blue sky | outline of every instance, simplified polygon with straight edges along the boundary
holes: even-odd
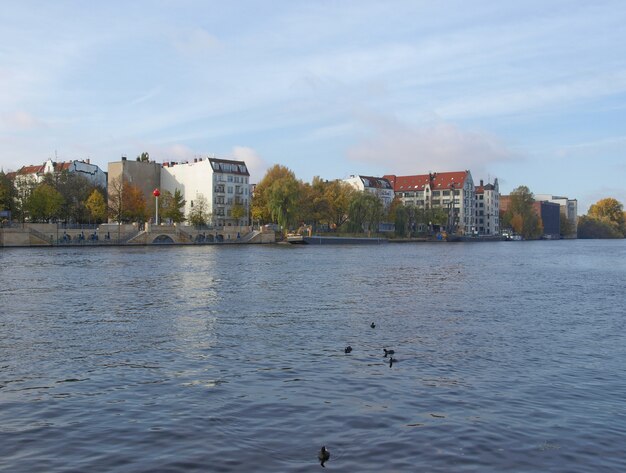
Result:
[[[549,193],[578,198],[581,215],[597,199],[612,196],[626,202],[626,1],[604,1],[372,1],[106,1],[25,1],[3,3],[0,13],[0,165],[6,172],[56,156],[60,160],[89,159],[106,170],[106,163],[147,151],[158,162],[210,155],[247,160],[255,181],[275,162],[288,166],[303,180],[345,178],[351,174],[400,175],[471,169],[475,182],[498,177],[503,194],[522,184],[536,193]]]

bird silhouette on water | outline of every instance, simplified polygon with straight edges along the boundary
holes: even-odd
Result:
[[[389,362],[389,367],[391,368],[393,364],[394,363],[398,361],[398,360],[392,357],[390,357]]]
[[[323,446],[318,454],[318,458],[322,467],[325,467],[324,463],[329,460],[330,456],[330,452],[327,450],[325,446]]]
[[[388,350],[384,348],[383,349],[385,358],[389,355],[394,355],[395,353],[394,349]]]
[[[352,351],[352,347],[351,346],[347,346],[344,350],[344,353],[348,354],[349,353]]]
[[[375,323],[373,321],[370,326],[372,329],[376,327]]]

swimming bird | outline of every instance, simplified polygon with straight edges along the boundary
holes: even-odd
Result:
[[[322,467],[325,467],[324,463],[329,460],[330,456],[330,454],[328,450],[327,450],[325,446],[323,446],[318,454],[318,458]]]
[[[391,368],[393,363],[398,361],[398,360],[392,357],[390,357],[389,362],[389,367]]]
[[[376,327],[375,323],[373,321],[370,326],[372,329]]]
[[[351,346],[347,346],[344,350],[344,353],[348,354],[349,353],[352,351],[352,347]]]
[[[396,352],[392,349],[393,350],[388,350],[384,348],[383,349],[384,353],[384,357],[387,357],[389,355],[394,355],[395,353]]]

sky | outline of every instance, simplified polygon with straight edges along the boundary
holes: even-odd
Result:
[[[188,160],[208,156],[246,161],[255,183],[273,163],[287,166],[301,179],[342,179],[354,174],[375,176],[470,170],[475,182],[498,180],[503,195],[523,184],[536,194],[562,195],[578,199],[580,215],[599,199],[613,196],[626,205],[626,4],[623,0],[592,1],[479,0],[233,1],[24,1],[3,1],[0,10],[0,168],[6,172],[48,160],[89,159],[106,171],[108,163],[127,155],[130,160],[146,150],[156,162]]]

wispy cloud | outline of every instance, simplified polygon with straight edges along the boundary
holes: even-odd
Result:
[[[220,46],[219,40],[212,34],[202,28],[179,30],[174,36],[172,41],[177,50],[184,55],[190,57],[198,57],[214,51]]]
[[[431,171],[450,171],[470,169],[475,176],[487,174],[489,166],[495,163],[524,158],[519,153],[512,150],[496,137],[483,131],[465,130],[454,124],[440,121],[426,126],[418,127],[400,123],[396,120],[379,119],[372,125],[370,133],[348,151],[348,156],[353,161],[377,165],[391,173],[400,174],[416,174]]]
[[[48,126],[46,123],[33,115],[25,111],[18,111],[2,115],[2,122],[7,129],[15,131],[33,130],[39,128],[43,128]]]
[[[255,183],[261,180],[271,165],[264,159],[252,148],[241,146],[237,146],[233,148],[232,154],[234,159],[245,161],[249,171],[251,182]]]

